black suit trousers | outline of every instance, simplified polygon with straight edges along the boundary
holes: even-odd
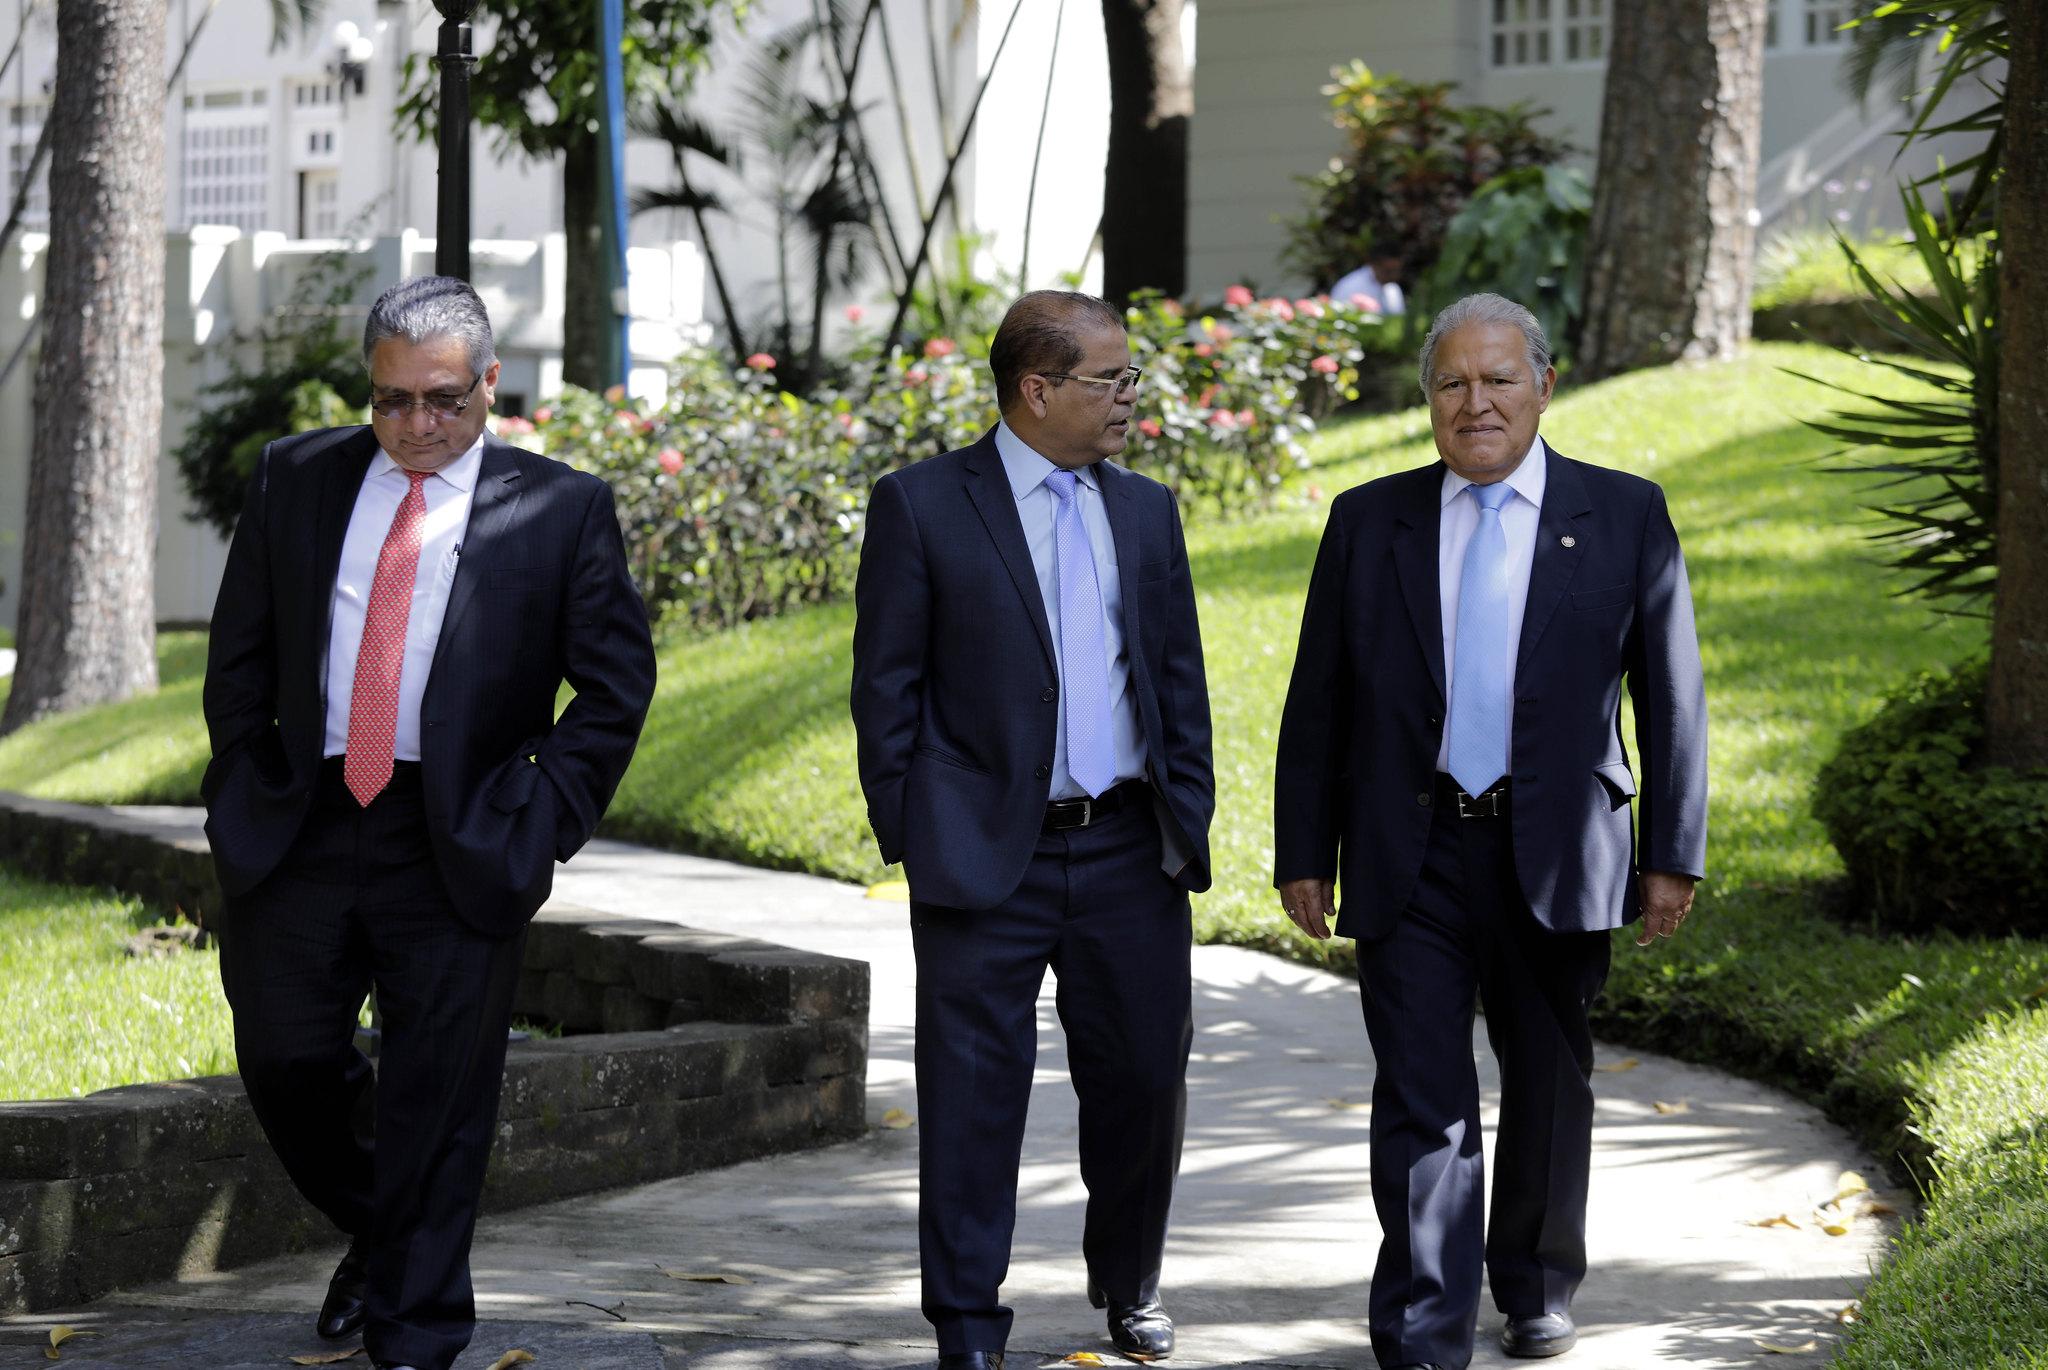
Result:
[[[306,824],[280,865],[252,891],[229,902],[222,940],[221,975],[233,1012],[240,1071],[268,1138],[300,1192],[343,1231],[369,1242],[366,1348],[378,1362],[447,1370],[474,1333],[474,1309],[468,1258],[500,1090],[512,999],[524,937],[487,938],[458,918],[431,852],[418,766],[398,765],[390,786],[365,809],[345,790],[338,759],[324,764]],[[352,1042],[360,1007],[374,986],[383,1023],[376,1072]]]
[[[1606,979],[1611,946],[1608,932],[1553,932],[1538,922],[1521,893],[1514,868],[1511,817],[1460,819],[1453,803],[1436,805],[1416,894],[1385,936],[1357,945],[1364,1015],[1376,1062],[1371,1125],[1371,1190],[1383,1237],[1370,1292],[1370,1336],[1380,1364],[1431,1363],[1462,1370],[1472,1358],[1483,1265],[1499,1310],[1514,1317],[1567,1310],[1586,1269],[1585,1229],[1592,1117],[1590,1008]],[[1485,1214],[1479,1092],[1471,1042],[1476,998],[1502,1080],[1490,1219]]]
[[[1057,977],[1057,1008],[1067,1039],[1071,1079],[1079,1100],[1079,1166],[1088,1197],[1082,1248],[1090,1276],[1115,1302],[1138,1302],[1156,1297],[1185,1117],[1185,1074],[1191,1040],[1190,919],[1187,895],[1160,870],[1161,840],[1150,803],[1138,803],[1086,828],[1040,836],[1020,889],[994,909],[967,911],[914,902],[911,911],[918,984],[915,1053],[920,1129],[919,1231],[924,1314],[935,1328],[940,1354],[1004,1348],[1014,1314],[997,1299],[1009,1262],[1022,1143],[1035,1065],[1038,997],[1048,965]]]

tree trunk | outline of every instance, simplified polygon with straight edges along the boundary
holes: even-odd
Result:
[[[2010,28],[1999,227],[2002,355],[1999,403],[1998,568],[1993,614],[1991,663],[1987,708],[1987,761],[2020,769],[2048,769],[2048,389],[2042,388],[2035,360],[2048,354],[2048,16],[2037,2],[2007,5]]]
[[[1756,178],[1759,168],[1763,50],[1768,0],[1636,0],[1608,7],[1612,26],[1586,266],[1586,313],[1576,357],[1580,376],[1590,379],[1685,358],[1729,357],[1750,334]]]
[[[617,326],[612,311],[604,259],[602,217],[606,210],[602,188],[602,149],[595,137],[582,136],[567,144],[562,153],[565,243],[562,372],[564,382],[600,392],[618,379],[605,373],[606,331]]]
[[[118,699],[156,687],[154,604],[156,503],[161,444],[164,284],[164,86],[167,7],[158,0],[59,0],[50,193],[52,227],[41,309],[45,333],[33,388],[34,445],[29,472],[17,637],[20,658],[0,732],[56,712]]]
[[[1104,296],[1121,304],[1138,290],[1151,288],[1177,298],[1186,288],[1189,125],[1193,110],[1193,89],[1181,37],[1183,0],[1102,0],[1111,96],[1102,227]]]

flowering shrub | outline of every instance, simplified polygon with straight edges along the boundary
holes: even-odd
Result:
[[[692,350],[676,359],[662,405],[628,399],[618,386],[601,396],[573,388],[526,420],[500,419],[498,434],[598,474],[612,485],[636,580],[652,612],[707,625],[727,625],[843,594],[855,567],[866,497],[874,481],[889,470],[973,443],[997,421],[986,368],[952,338],[934,336],[913,349],[856,349],[844,382],[802,397],[779,389],[774,356],[758,352],[737,369],[710,351]],[[1174,300],[1142,298],[1126,314],[1134,362],[1146,370],[1126,463],[1170,486],[1188,508],[1225,513],[1270,500],[1288,474],[1307,465],[1301,438],[1314,427],[1310,412],[1356,392],[1357,369],[1380,322],[1369,311],[1325,299],[1260,301],[1238,286],[1222,314],[1190,320]]]

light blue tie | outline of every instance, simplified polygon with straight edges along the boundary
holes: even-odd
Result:
[[[1511,607],[1507,545],[1500,511],[1514,492],[1505,481],[1466,487],[1480,506],[1478,522],[1464,553],[1458,599],[1450,709],[1449,772],[1466,793],[1479,796],[1508,770],[1509,677],[1511,644],[1507,641]]]
[[[1060,615],[1059,652],[1067,746],[1066,764],[1069,776],[1091,796],[1100,795],[1114,785],[1116,770],[1111,722],[1102,602],[1092,548],[1076,498],[1077,477],[1071,470],[1055,470],[1043,481],[1057,501],[1054,521]]]

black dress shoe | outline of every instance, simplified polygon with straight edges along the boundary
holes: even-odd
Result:
[[[937,1361],[938,1370],[1003,1370],[1005,1353],[976,1351],[941,1355]]]
[[[1563,1354],[1575,1346],[1577,1338],[1576,1325],[1568,1312],[1554,1312],[1528,1317],[1509,1317],[1501,1337],[1501,1347],[1508,1356],[1518,1358],[1546,1358]]]
[[[1135,1304],[1126,1304],[1109,1300],[1103,1290],[1091,1279],[1086,1290],[1092,1307],[1106,1309],[1109,1336],[1114,1348],[1128,1360],[1147,1362],[1164,1359],[1171,1355],[1175,1344],[1175,1329],[1170,1317],[1157,1299]]]
[[[362,1239],[355,1239],[336,1268],[316,1320],[315,1331],[322,1339],[337,1340],[350,1336],[360,1330],[365,1320],[365,1291],[367,1268],[367,1245]]]

